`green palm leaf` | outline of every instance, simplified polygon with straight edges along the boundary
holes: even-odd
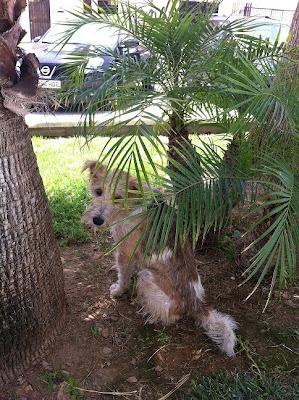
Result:
[[[249,297],[255,292],[266,275],[272,271],[272,281],[268,302],[270,297],[278,276],[279,284],[280,288],[286,287],[287,283],[293,283],[296,275],[296,256],[299,243],[299,228],[298,224],[299,210],[299,181],[287,163],[271,158],[268,156],[265,163],[258,172],[265,179],[261,182],[264,186],[269,200],[265,201],[262,206],[268,212],[253,227],[262,226],[267,222],[271,224],[256,240],[255,239],[245,251],[254,246],[259,245],[259,249],[252,259],[250,265],[247,269],[244,274],[246,278],[245,282],[252,278],[258,274],[259,277],[256,284]]]

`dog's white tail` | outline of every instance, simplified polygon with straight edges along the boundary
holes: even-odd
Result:
[[[234,349],[236,341],[236,337],[234,331],[237,327],[235,320],[230,316],[217,311],[218,310],[211,309],[206,316],[201,317],[200,324],[204,329],[206,334],[218,345],[220,349],[230,357],[236,356],[235,355]]]

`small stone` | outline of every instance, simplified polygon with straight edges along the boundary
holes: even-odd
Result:
[[[24,377],[23,376],[19,376],[17,379],[17,383],[20,385],[22,385],[25,381]]]
[[[63,266],[65,264],[65,260],[64,257],[61,257],[61,262]]]
[[[112,353],[112,349],[108,347],[103,347],[102,352],[104,355],[110,355]]]
[[[235,280],[236,279],[235,276],[231,276],[230,278],[231,280]]]
[[[66,377],[70,377],[71,376],[70,372],[66,370],[62,370],[61,372],[63,376],[64,375]]]
[[[282,294],[282,298],[285,299],[289,299],[289,294],[287,292],[283,292]]]
[[[106,339],[110,336],[110,332],[109,328],[103,328],[101,332],[102,337]]]
[[[234,238],[238,238],[237,239],[241,237],[242,235],[240,231],[239,230],[235,230],[233,234]]]
[[[138,379],[134,376],[132,376],[128,378],[127,381],[129,383],[137,383],[138,381]]]
[[[131,361],[131,364],[135,366],[137,363],[137,361],[134,357]]]
[[[33,388],[31,384],[29,384],[25,386],[24,389],[25,393],[29,393],[33,392]]]

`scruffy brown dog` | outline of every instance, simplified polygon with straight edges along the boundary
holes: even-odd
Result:
[[[185,316],[191,317],[220,348],[224,352],[231,357],[235,355],[234,349],[236,340],[234,332],[236,324],[233,318],[228,315],[218,312],[205,303],[205,292],[198,274],[192,250],[187,244],[184,249],[175,255],[169,245],[161,255],[153,254],[145,263],[142,245],[138,246],[133,256],[132,255],[143,228],[141,224],[129,237],[118,246],[115,256],[115,268],[118,273],[118,280],[110,288],[111,296],[120,296],[129,288],[130,280],[134,272],[138,267],[137,293],[143,312],[147,317],[147,321],[151,323],[160,321],[164,324],[172,323]],[[137,198],[138,183],[134,177],[121,173],[116,185],[114,177],[115,170],[106,174],[106,166],[97,164],[97,161],[86,161],[83,170],[89,169],[90,173],[90,182],[89,186],[92,196],[92,202],[85,212],[82,218],[85,223],[92,226],[109,226],[113,238],[116,243],[133,229],[141,221],[140,208],[130,209],[124,206],[125,188],[129,189],[128,197]],[[135,215],[137,218],[127,218]]]

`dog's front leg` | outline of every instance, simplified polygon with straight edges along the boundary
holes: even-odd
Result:
[[[115,255],[115,268],[118,273],[118,281],[110,286],[110,294],[114,297],[120,296],[129,289],[130,281],[132,275],[134,270],[134,264],[133,264],[130,256],[125,252],[118,250]]]

